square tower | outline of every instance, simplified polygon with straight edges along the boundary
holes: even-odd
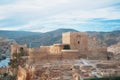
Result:
[[[62,36],[62,42],[63,44],[67,44],[70,45],[70,49],[74,49],[72,50],[76,49],[82,51],[83,51],[87,50],[88,44],[87,37],[88,39],[87,34],[88,33],[80,32],[66,32],[68,33],[63,33]]]

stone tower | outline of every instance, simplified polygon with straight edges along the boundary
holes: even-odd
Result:
[[[88,36],[87,38],[87,33],[79,32],[66,32],[68,33],[63,33],[62,36],[62,42],[63,44],[67,44],[70,45],[70,49],[76,50],[74,49],[76,49],[80,51],[86,51],[88,47],[88,41],[87,40]]]
[[[21,48],[22,49],[26,52],[27,52],[27,45],[26,44],[24,45],[14,44],[12,45],[11,46],[11,57],[12,59],[12,55],[16,53],[19,53]]]

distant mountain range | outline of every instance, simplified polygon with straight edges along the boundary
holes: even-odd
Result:
[[[12,39],[16,39],[22,37],[31,36],[36,35],[41,33],[33,32],[21,31],[10,31],[4,30],[0,30],[0,37],[3,37]]]
[[[106,43],[108,47],[109,46],[115,44],[119,42],[120,42],[120,30],[115,30],[117,31],[107,32],[86,32],[91,36],[93,36],[98,37],[96,38]]]
[[[42,33],[38,35],[30,36],[25,37],[16,39],[17,42],[21,44],[23,43],[27,43],[27,45],[31,47],[31,46],[34,47],[39,47],[41,45],[47,45],[45,46],[50,45],[51,45],[55,43],[61,43],[62,42],[61,37],[62,39],[62,33],[67,32],[76,32],[76,30],[70,29],[57,29],[59,30],[49,31],[51,32]]]
[[[78,32],[77,30],[71,29],[59,29],[57,30],[56,30],[44,33],[33,32],[19,31],[0,31],[0,36],[9,38],[14,39],[18,42],[17,43],[21,44],[25,44],[25,43],[30,47],[39,47],[41,45],[52,45],[54,43],[61,43],[62,33],[67,32]],[[120,31],[118,30],[119,31],[105,32],[93,32],[95,31],[91,32],[87,32],[89,36],[91,36],[98,37],[96,38],[106,43],[108,47],[109,46],[115,44],[119,42],[120,42]]]

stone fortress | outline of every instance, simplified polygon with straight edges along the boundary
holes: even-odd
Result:
[[[22,48],[26,51],[27,54],[28,52],[29,57],[29,61],[33,61],[31,60],[38,61],[40,58],[40,60],[44,60],[51,59],[49,60],[55,59],[59,60],[60,59],[74,59],[87,58],[89,54],[97,52],[97,53],[101,53],[99,52],[103,53],[107,52],[107,48],[102,46],[101,47],[96,46],[97,42],[94,37],[93,39],[88,41],[88,37],[87,33],[79,32],[66,32],[68,33],[63,33],[62,36],[62,43],[60,44],[54,44],[50,46],[40,46],[40,48],[27,48],[27,45],[21,45],[15,44],[11,45],[11,55],[13,55],[15,53],[19,53],[21,47]],[[94,43],[95,45],[93,45]]]
[[[76,64],[82,65],[84,66],[86,65],[89,67],[93,64],[88,65],[87,64],[89,64],[83,60],[79,60],[82,58],[87,59],[97,59],[106,60],[108,56],[107,47],[103,46],[105,45],[98,46],[100,45],[96,45],[99,43],[96,38],[89,38],[87,34],[88,33],[80,32],[68,32],[62,34],[62,43],[58,44],[54,44],[50,46],[40,46],[40,48],[28,48],[27,45],[21,45],[15,44],[11,45],[11,55],[18,53],[19,53],[20,49],[22,49],[27,53],[28,59],[26,65],[23,67],[19,66],[18,75],[17,80],[80,80],[80,70],[78,65],[76,68]],[[97,64],[95,62],[95,65],[91,67],[94,69]],[[86,73],[83,71],[87,76],[89,72],[86,72]],[[106,61],[105,66],[107,63]]]

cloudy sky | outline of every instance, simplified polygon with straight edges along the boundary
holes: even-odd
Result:
[[[44,32],[54,30],[60,28],[70,28],[75,29],[81,31],[107,31],[120,30],[120,0],[0,0],[0,30],[17,30],[39,32]]]

